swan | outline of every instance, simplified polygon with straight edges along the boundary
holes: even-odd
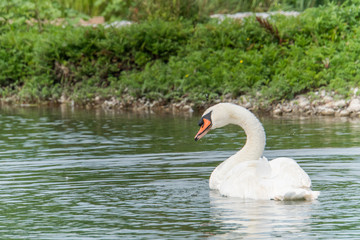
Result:
[[[278,200],[282,201],[289,200],[316,200],[321,192],[311,190],[311,182],[310,178],[304,170],[293,159],[282,157],[268,161],[263,155],[266,142],[266,138],[264,129],[262,125],[252,112],[243,107],[230,103],[220,103],[206,109],[199,122],[200,129],[195,137],[195,141],[199,140],[211,130],[230,124],[238,125],[244,129],[247,139],[245,144],[242,149],[216,167],[211,174],[209,182],[210,189],[214,189],[219,191],[221,195],[232,197],[238,197],[246,199],[263,200]]]

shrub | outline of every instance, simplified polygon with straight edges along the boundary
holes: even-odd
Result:
[[[196,24],[185,20],[168,21],[160,20],[148,21],[121,28],[59,26],[43,25],[40,32],[39,27],[18,24],[0,26],[0,69],[2,73],[0,77],[1,95],[9,94],[16,90],[24,100],[39,101],[46,99],[54,100],[65,94],[79,101],[89,99],[99,94],[103,96],[115,94],[120,97],[124,92],[137,97],[172,101],[186,96],[194,101],[218,98],[226,94],[231,94],[235,97],[244,94],[260,95],[268,101],[276,101],[319,88],[326,88],[344,93],[359,84],[359,63],[360,45],[357,40],[360,36],[360,25],[357,20],[360,15],[360,8],[350,1],[340,7],[331,4],[317,9],[308,9],[298,17],[287,18],[279,15],[260,21],[252,17],[241,20],[227,20],[220,23],[214,20]]]

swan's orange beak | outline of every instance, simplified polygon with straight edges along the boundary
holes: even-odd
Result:
[[[211,121],[205,118],[201,119],[203,120],[203,124],[202,124],[200,129],[196,135],[194,139],[195,139],[195,141],[199,140],[200,139],[205,135],[206,135],[209,130],[210,130],[212,125]]]

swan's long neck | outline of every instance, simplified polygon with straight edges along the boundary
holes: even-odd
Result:
[[[211,189],[218,189],[221,183],[231,171],[235,165],[243,161],[258,160],[263,156],[266,141],[265,132],[262,125],[258,119],[251,112],[244,108],[234,105],[224,105],[224,107],[228,106],[228,116],[224,125],[229,124],[234,124],[238,125],[243,128],[246,134],[247,138],[246,142],[243,148],[234,155],[229,158],[223,162],[215,169],[211,175],[209,184]]]
[[[238,125],[244,129],[246,136],[246,142],[244,146],[240,151],[235,154],[237,161],[257,160],[263,156],[263,154],[266,142],[266,138],[264,129],[262,125],[259,120],[255,117],[253,113],[244,108],[240,107],[236,107],[236,109],[233,114],[231,118],[231,123]]]

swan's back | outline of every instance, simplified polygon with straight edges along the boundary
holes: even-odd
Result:
[[[311,191],[311,181],[309,177],[305,172],[293,159],[287,158],[278,158],[268,162],[266,158],[261,158],[263,159],[252,161],[245,161],[238,164],[227,174],[227,176],[218,189],[222,195],[236,197],[252,199],[263,199],[286,200],[312,200],[318,198],[319,192]]]
[[[291,158],[277,158],[269,162],[272,170],[272,178],[274,181],[274,187],[273,198],[276,200],[314,200],[319,196],[319,192],[311,190],[311,180],[307,173]]]

